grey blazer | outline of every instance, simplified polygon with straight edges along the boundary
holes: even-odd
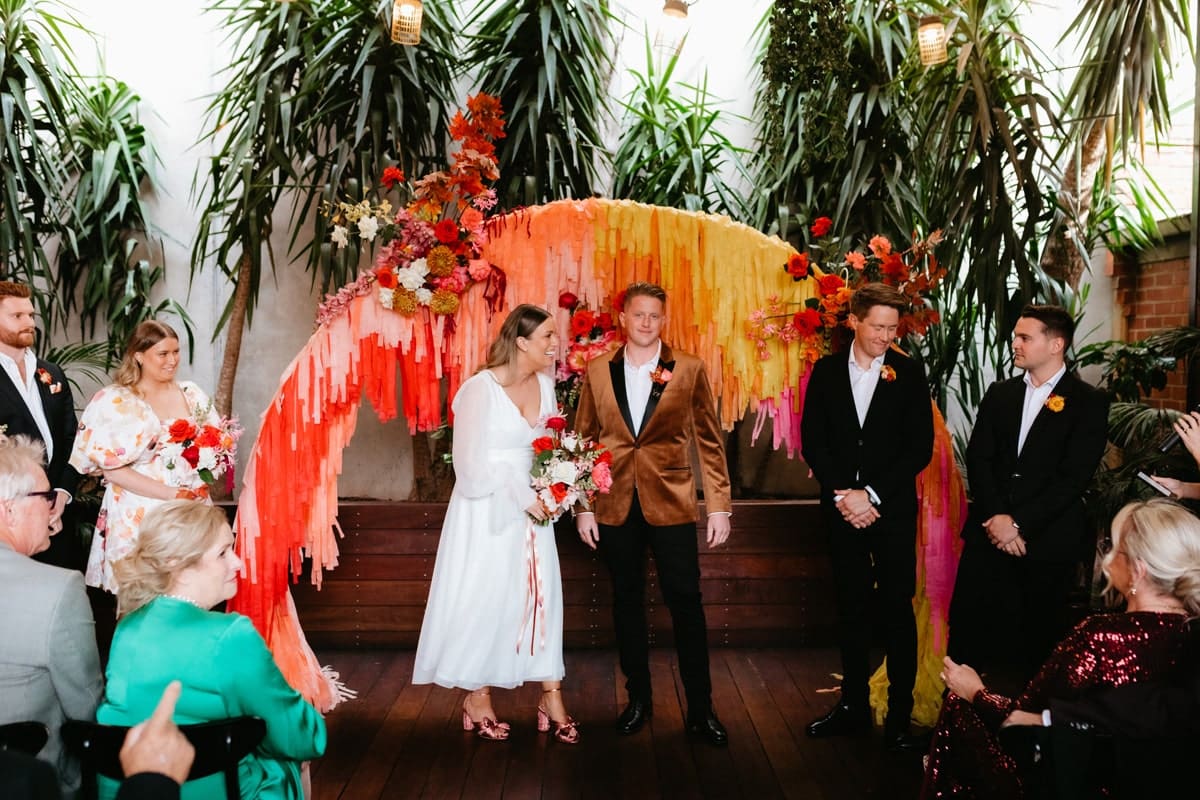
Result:
[[[66,761],[59,730],[65,718],[93,720],[103,687],[92,614],[81,573],[40,563],[0,543],[0,724],[34,719],[47,725],[50,737],[39,757],[55,766],[64,790],[72,793],[79,783],[78,766]]]

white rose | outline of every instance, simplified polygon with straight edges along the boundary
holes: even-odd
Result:
[[[342,248],[348,245],[348,229],[340,225],[335,225],[331,234],[331,241]]]
[[[365,240],[372,241],[376,236],[378,229],[378,220],[373,216],[364,216],[358,220],[357,224],[360,237]]]
[[[200,448],[197,469],[206,469],[211,471],[215,469],[216,465],[216,456],[214,448]]]
[[[378,296],[380,304],[386,309],[393,309],[394,305],[394,290],[391,289],[382,288],[378,290]]]
[[[396,274],[399,284],[409,291],[416,291],[424,286],[425,280],[424,275],[419,273],[409,266],[399,269]]]
[[[573,485],[578,476],[578,470],[574,463],[567,461],[562,461],[553,465],[550,471],[550,475],[553,482],[558,483],[564,483],[568,485]]]
[[[415,290],[416,298],[421,305],[429,305],[433,295],[433,292],[427,288],[419,288]]]
[[[576,434],[567,434],[562,436],[561,441],[562,447],[569,451],[573,451],[576,447],[578,442]]]

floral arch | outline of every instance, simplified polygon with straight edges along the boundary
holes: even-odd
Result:
[[[322,671],[304,637],[289,591],[290,576],[299,574],[304,555],[313,558],[312,581],[320,587],[323,571],[337,566],[337,480],[364,396],[383,422],[402,414],[412,432],[433,430],[441,424],[440,380],[447,379],[450,396],[481,363],[488,343],[509,308],[520,302],[538,303],[555,310],[564,336],[570,317],[556,305],[560,292],[570,291],[595,308],[604,306],[632,280],[652,280],[668,291],[670,311],[664,339],[703,358],[718,398],[723,426],[730,427],[752,406],[774,419],[774,444],[794,450],[798,446],[799,384],[807,363],[801,350],[770,342],[766,360],[746,334],[746,319],[775,298],[798,303],[813,295],[812,281],[791,282],[780,269],[796,251],[785,242],[723,217],[618,200],[563,200],[490,219],[482,255],[506,275],[502,297],[486,297],[482,284],[468,289],[454,318],[431,315],[424,309],[410,317],[382,307],[368,279],[349,285],[323,308],[316,331],[285,371],[266,411],[244,475],[235,524],[238,550],[247,567],[230,609],[249,615],[265,638],[287,680],[324,712],[340,700],[335,675]]]

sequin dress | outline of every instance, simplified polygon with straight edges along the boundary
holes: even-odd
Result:
[[[1048,706],[1050,698],[1073,699],[1090,690],[1170,678],[1177,664],[1184,659],[1188,633],[1183,614],[1138,612],[1095,615],[1084,620],[1061,642],[1033,680],[1016,700],[988,692],[985,688],[972,703],[951,694],[947,698],[934,733],[921,798],[1022,798],[1022,778],[1013,759],[1001,750],[995,733],[1012,709],[1039,713]]]

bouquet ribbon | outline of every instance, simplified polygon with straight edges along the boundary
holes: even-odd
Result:
[[[526,629],[530,630],[530,655],[534,654],[536,644],[540,642],[541,647],[545,649],[545,598],[542,589],[542,579],[536,547],[536,530],[532,520],[526,520],[526,558],[527,568],[523,617],[516,645],[517,652],[521,651]],[[540,641],[538,635],[539,618],[541,625]]]

